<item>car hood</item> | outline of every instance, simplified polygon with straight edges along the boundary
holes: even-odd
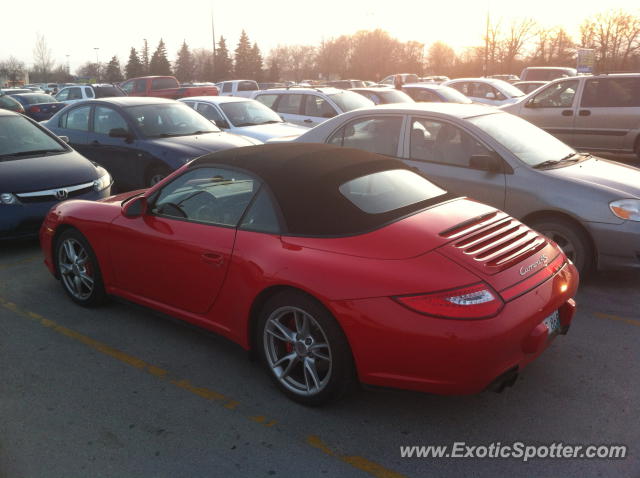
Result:
[[[602,190],[608,190],[617,198],[640,198],[640,169],[620,163],[600,158],[595,157],[562,168],[545,170],[549,174],[561,178],[565,180],[586,185],[590,187],[598,187]]]
[[[273,138],[278,138],[288,136],[297,136],[306,132],[309,128],[284,122],[285,123],[278,123],[249,126],[239,127],[235,129],[236,133],[254,138],[264,142]]]
[[[31,192],[87,183],[98,178],[99,174],[97,167],[87,159],[75,151],[71,151],[67,153],[45,156],[31,157],[0,161],[0,192],[18,193]]]
[[[173,154],[177,153],[186,157],[193,158],[212,152],[237,147],[248,146],[260,143],[248,138],[234,134],[221,132],[219,133],[210,133],[199,135],[180,136],[165,138],[154,138],[153,142],[164,150],[166,154]]]

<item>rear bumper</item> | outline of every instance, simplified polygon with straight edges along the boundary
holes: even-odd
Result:
[[[589,223],[586,224],[593,238],[597,251],[597,265],[599,270],[615,269],[622,268],[640,268],[640,222],[629,221],[625,221],[621,224]]]
[[[561,333],[567,333],[575,311],[575,303],[572,298],[577,290],[578,275],[574,266],[568,262],[553,276],[526,293],[508,302],[498,316],[481,320],[456,320],[435,318],[419,314],[405,308],[388,298],[377,298],[337,302],[332,304],[351,345],[360,380],[365,384],[443,394],[473,394],[481,391],[510,369],[520,370],[539,356],[556,337],[549,337],[543,320],[556,310],[560,311]]]

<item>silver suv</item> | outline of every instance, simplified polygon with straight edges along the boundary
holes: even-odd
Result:
[[[285,121],[307,127],[313,127],[339,114],[359,108],[375,106],[373,102],[357,93],[330,87],[309,88],[289,87],[290,88],[274,89],[260,91],[253,97],[278,113]]]
[[[608,151],[628,153],[635,152],[640,159],[640,73],[633,74],[617,74],[563,78],[552,81],[547,85],[533,92],[514,104],[502,106],[503,110],[521,117],[540,127],[576,148],[591,151]]]

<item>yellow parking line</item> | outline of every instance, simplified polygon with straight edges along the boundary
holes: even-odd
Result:
[[[0,297],[0,307],[10,311],[21,317],[29,319],[38,323],[43,326],[72,339],[130,366],[154,376],[191,393],[207,400],[220,403],[225,409],[234,410],[242,406],[239,402],[216,391],[205,387],[197,387],[185,379],[172,378],[170,373],[143,360],[109,346],[61,325],[39,314],[26,310],[14,303]],[[306,438],[306,443],[322,452],[371,475],[376,478],[406,478],[405,476],[384,467],[361,456],[351,456],[332,450],[316,436],[312,435]],[[272,427],[279,422],[264,415],[252,415],[240,414],[246,419],[266,427]]]
[[[615,315],[596,312],[594,315],[598,318],[624,322],[628,324],[640,327],[640,320]]]
[[[337,458],[346,463],[377,478],[406,478],[404,475],[386,468],[361,456],[350,456],[342,454],[333,450],[318,437],[314,435],[309,435],[307,438],[307,443],[312,446],[318,449],[327,455]]]
[[[6,264],[0,264],[0,270],[7,269],[16,266],[22,265],[39,259],[43,259],[44,258],[40,255],[35,255],[37,256],[32,256],[19,261],[14,262]]]

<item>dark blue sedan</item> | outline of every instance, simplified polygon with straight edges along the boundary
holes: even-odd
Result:
[[[261,143],[256,140],[220,131],[213,123],[183,103],[161,98],[127,97],[116,97],[87,101],[70,105],[42,124],[58,135],[67,136],[71,145],[83,155],[106,168],[113,176],[118,192],[151,186],[187,162],[206,153],[236,147]]]
[[[83,157],[58,138],[37,123],[19,114],[5,110],[0,110],[0,239],[12,239],[36,235],[44,217],[54,204],[68,198],[95,200],[109,196],[112,180],[107,171]]]
[[[57,112],[66,106],[66,104],[59,102],[50,95],[42,93],[25,93],[21,94],[15,94],[11,97],[21,103],[25,110],[24,114],[37,121],[43,121],[49,119]]]

